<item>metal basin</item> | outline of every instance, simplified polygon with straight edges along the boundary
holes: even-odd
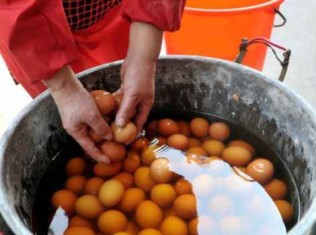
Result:
[[[278,81],[273,80],[256,71],[241,65],[220,60],[201,57],[175,57],[161,58],[158,63],[156,85],[156,109],[203,112],[221,117],[252,132],[270,146],[284,161],[293,175],[297,185],[301,202],[300,206],[301,219],[289,233],[290,235],[313,234],[310,230],[316,219],[316,184],[315,180],[316,166],[316,114],[305,101]],[[0,142],[0,210],[7,223],[14,232],[20,235],[31,234],[32,222],[32,200],[41,176],[50,161],[68,141],[69,137],[62,128],[57,109],[50,95],[46,92],[36,99],[20,113],[10,126]],[[119,80],[121,62],[118,62],[97,67],[86,71],[78,75],[88,90],[99,88],[115,91],[119,86]]]

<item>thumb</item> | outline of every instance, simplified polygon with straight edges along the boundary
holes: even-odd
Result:
[[[124,95],[122,103],[117,113],[115,122],[118,127],[122,127],[135,115],[136,111],[136,107],[137,103],[135,98],[128,96],[130,95]]]

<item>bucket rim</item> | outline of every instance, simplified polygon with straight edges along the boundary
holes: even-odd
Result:
[[[192,7],[188,7],[186,6],[184,10],[186,13],[197,14],[223,14],[228,14],[239,13],[244,12],[255,11],[271,7],[277,8],[286,0],[270,0],[270,1],[255,5],[251,6],[241,7],[234,8],[214,9],[208,8],[210,9],[204,8]]]

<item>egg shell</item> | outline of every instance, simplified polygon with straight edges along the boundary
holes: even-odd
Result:
[[[238,146],[246,148],[253,156],[255,154],[255,150],[253,146],[249,143],[243,140],[234,140],[230,142],[229,141],[228,147],[234,146]]]
[[[190,129],[191,131],[195,136],[200,138],[203,137],[207,136],[209,127],[209,123],[206,119],[197,117],[191,120],[189,126],[190,124]]]
[[[152,189],[150,194],[151,198],[151,200],[161,207],[166,207],[171,206],[177,195],[175,190],[173,186],[170,184],[156,184]]]
[[[131,188],[134,184],[134,178],[132,174],[126,172],[122,172],[118,174],[111,179],[114,179],[120,181],[123,185],[125,189]]]
[[[184,150],[188,148],[188,139],[185,135],[179,134],[172,134],[174,135],[170,135],[167,140],[167,144],[171,147],[181,150]]]
[[[100,231],[106,234],[114,234],[117,232],[124,231],[126,227],[127,221],[127,219],[125,215],[121,212],[117,210],[109,210],[104,212],[103,212],[98,219],[97,223]]]
[[[52,205],[55,209],[59,209],[57,208],[60,207],[64,209],[68,215],[70,215],[74,213],[75,208],[75,204],[77,200],[77,195],[73,192],[69,190],[63,189],[62,190],[56,191],[53,195],[51,199]]]
[[[252,160],[252,156],[250,152],[246,149],[242,147],[238,146],[231,146],[233,147],[228,147],[223,150],[222,155],[223,160],[233,166],[246,166]]]
[[[215,122],[210,125],[208,132],[210,137],[213,139],[221,141],[224,141],[229,138],[230,134],[230,129],[228,125],[222,122]]]
[[[207,151],[208,155],[217,156],[221,156],[221,155],[225,148],[225,146],[221,141],[217,140],[209,139],[211,140],[207,140],[202,143],[202,147]]]
[[[161,135],[166,136],[170,136],[170,135],[179,133],[179,127],[178,123],[171,119],[165,118],[167,119],[163,119],[159,120],[157,125],[158,131]]]
[[[65,188],[79,195],[83,193],[85,185],[87,181],[86,177],[79,175],[74,175],[76,176],[72,176],[66,180],[65,184]]]
[[[65,169],[68,176],[77,175],[79,175],[83,173],[86,169],[86,160],[81,157],[77,157],[70,159],[67,163]]]
[[[285,182],[279,179],[274,179],[264,186],[264,187],[266,191],[273,200],[276,200],[285,198],[287,194],[288,190],[288,188]]]
[[[130,188],[125,191],[121,201],[120,204],[120,209],[125,212],[133,212],[137,207],[140,203],[146,199],[146,196],[144,191],[138,188]]]
[[[179,134],[181,134],[188,137],[191,135],[190,126],[188,122],[183,120],[178,120],[180,121],[177,121],[179,128]]]
[[[114,121],[111,125],[112,132],[114,136],[114,141],[118,142],[119,143],[128,144],[135,140],[137,136],[137,129],[135,124],[131,122],[129,122],[123,127],[118,127]]]
[[[65,230],[64,235],[95,235],[94,231],[92,229],[85,227],[70,227]]]
[[[153,187],[156,183],[156,182],[151,175],[149,167],[141,167],[137,169],[134,174],[134,181],[138,188],[139,188],[145,191],[146,192],[150,192]]]
[[[162,212],[159,206],[155,203],[149,200],[147,200],[142,202],[137,206],[135,214],[136,220],[139,226],[143,228],[155,228],[161,223],[162,219]]]
[[[104,206],[108,207],[112,207],[117,205],[121,200],[123,196],[125,190],[124,186],[121,182],[117,180],[112,179],[107,181],[101,186],[101,187],[98,195],[101,202]]]
[[[187,194],[192,193],[192,186],[190,182],[182,178],[181,178],[177,180],[174,187],[175,187],[175,190],[178,195]]]
[[[122,164],[121,162],[116,162],[114,163],[109,164],[103,163],[96,163],[93,168],[93,171],[95,175],[102,178],[107,177],[108,177],[112,176],[116,174],[121,170]]]
[[[293,219],[294,215],[294,211],[293,207],[290,203],[285,200],[275,200],[274,202],[280,213],[284,222],[287,223],[288,223]]]
[[[190,194],[184,194],[179,196],[174,200],[173,204],[173,208],[178,216],[181,218],[186,219],[192,219],[196,217],[197,215],[197,203],[196,198],[194,195]]]
[[[76,213],[84,218],[89,219],[93,219],[98,218],[101,213],[103,212],[104,208],[99,200],[96,196],[92,195],[85,195],[80,197],[79,197],[75,204],[75,207]]]
[[[93,178],[88,179],[85,185],[84,190],[85,194],[98,195],[99,190],[102,185],[104,182],[105,181],[101,178],[97,177],[93,177]]]
[[[172,178],[174,174],[170,169],[169,162],[169,160],[165,158],[159,158],[152,162],[152,163],[150,167],[150,172],[152,177],[156,182],[160,183],[164,183],[169,182]]]
[[[101,152],[105,155],[110,158],[111,163],[117,162],[122,160],[125,156],[126,152],[125,146],[121,144],[117,143],[113,141],[103,141],[99,146]]]
[[[160,226],[160,232],[161,230],[162,234],[175,235],[187,235],[188,233],[188,227],[186,223],[183,220],[176,216],[169,216],[163,220]]]
[[[109,114],[115,109],[116,105],[117,104],[115,99],[112,94],[106,91],[102,90],[95,90],[91,92],[90,93],[90,94],[94,100],[99,110],[102,115],[107,115]]]
[[[140,157],[135,151],[129,151],[127,155],[127,157],[123,162],[123,167],[124,171],[130,173],[134,173],[139,166],[140,166],[141,162]]]
[[[269,182],[273,177],[274,173],[274,167],[272,163],[272,162],[267,159],[262,158],[258,158],[251,162],[246,168],[246,173],[252,178],[261,184],[265,184]]]

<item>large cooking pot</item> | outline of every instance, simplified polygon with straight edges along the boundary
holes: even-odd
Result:
[[[245,66],[221,60],[201,57],[180,57],[174,56],[160,59],[157,68],[155,109],[203,112],[221,117],[248,130],[266,142],[283,160],[293,175],[298,189],[300,200],[300,221],[289,231],[290,235],[311,234],[310,230],[316,219],[316,184],[315,180],[316,166],[316,113],[296,94],[279,82],[268,78],[262,74]],[[46,92],[36,99],[22,111],[9,127],[2,139],[0,146],[0,210],[7,223],[16,235],[31,234],[32,226],[32,200],[41,176],[53,157],[66,145],[70,138],[63,130],[57,110],[51,96]],[[99,88],[114,91],[119,87],[121,62],[101,66],[85,71],[78,76],[88,90]]]

